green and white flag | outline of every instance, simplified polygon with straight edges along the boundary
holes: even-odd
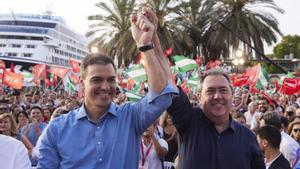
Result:
[[[265,67],[261,65],[260,67],[260,71],[258,75],[258,79],[256,84],[256,88],[261,89],[263,89],[267,87],[269,83],[269,78],[268,73]]]
[[[125,94],[126,95],[129,102],[138,102],[142,97],[142,96],[136,93],[128,91],[126,91]]]
[[[70,90],[71,93],[76,91],[76,85],[70,77],[68,74],[67,88],[69,92]]]
[[[147,80],[147,76],[144,68],[142,64],[138,64],[136,65],[135,65],[126,70],[127,75],[131,78],[137,82],[143,82]]]
[[[197,67],[196,61],[192,59],[187,58],[183,56],[175,55],[177,56],[173,56],[172,59],[180,71],[180,72],[184,72],[185,73],[190,70],[196,69]]]
[[[173,74],[180,73],[180,72],[177,66],[172,66],[171,69],[171,71]]]
[[[198,76],[197,72],[193,72],[192,74],[187,81],[187,86],[191,88],[197,86],[198,84],[199,79]]]

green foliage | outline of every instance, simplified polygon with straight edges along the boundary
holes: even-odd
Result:
[[[285,55],[290,55],[288,54],[293,53],[295,58],[300,58],[300,36],[298,35],[286,35],[288,36],[284,36],[280,43],[275,46],[273,50],[273,52],[276,58],[284,58]]]
[[[254,52],[248,46],[240,41],[234,34],[237,34],[242,39],[254,45],[254,47],[263,53],[264,51],[263,43],[272,44],[277,41],[276,36],[277,34],[281,35],[276,18],[271,13],[265,12],[271,10],[260,10],[267,8],[283,14],[283,11],[271,0],[220,0],[216,1],[208,0],[111,0],[101,1],[95,5],[100,8],[99,14],[87,17],[96,24],[90,24],[91,31],[87,33],[87,36],[91,36],[101,32],[101,36],[95,39],[92,43],[100,45],[97,47],[111,56],[118,58],[119,65],[124,62],[127,65],[131,62],[136,60],[138,52],[130,31],[130,14],[135,13],[141,4],[145,4],[150,5],[157,15],[159,23],[157,31],[164,49],[171,47],[174,49],[173,55],[180,54],[192,57],[198,55],[202,55],[206,61],[218,59],[222,56],[224,58],[229,58],[230,52],[242,47],[248,57]],[[218,23],[221,23],[233,31],[231,33]],[[257,59],[260,56],[256,55]]]

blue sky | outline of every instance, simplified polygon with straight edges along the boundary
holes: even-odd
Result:
[[[75,30],[80,33],[84,34],[88,29],[89,22],[86,19],[87,16],[97,13],[98,11],[94,4],[97,2],[102,1],[100,0],[45,0],[0,0],[0,9],[1,13],[10,13],[10,9],[15,13],[42,13],[46,10],[47,6],[55,13],[53,14],[64,17],[69,25]],[[276,4],[280,7],[285,10],[285,14],[279,14],[273,13],[278,18],[279,26],[282,31],[284,35],[289,34],[300,34],[300,0],[274,0]],[[266,53],[272,52],[272,47],[266,47]]]

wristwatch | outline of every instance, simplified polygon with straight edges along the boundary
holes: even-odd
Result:
[[[151,44],[145,45],[138,48],[138,49],[140,52],[144,52],[150,50],[154,48],[154,46],[151,42]]]

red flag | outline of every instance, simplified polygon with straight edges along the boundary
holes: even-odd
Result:
[[[275,81],[274,84],[275,82],[276,92],[278,92],[281,88],[281,87],[276,79]]]
[[[23,83],[23,75],[14,73],[9,71],[4,70],[6,71],[4,71],[3,80],[3,84],[4,84],[11,87],[15,89],[22,89]]]
[[[46,65],[44,64],[40,64],[33,66],[32,72],[34,76],[36,79],[41,78],[43,79],[46,78]]]
[[[247,70],[244,74],[245,76],[249,76],[247,83],[248,84],[251,86],[255,85],[258,78],[259,73],[261,69],[261,65],[259,63],[258,65],[248,68]]]
[[[163,52],[164,56],[169,57],[173,52],[173,48],[168,48]]]
[[[70,73],[70,77],[72,81],[76,84],[79,84],[80,82],[79,76],[78,78],[74,73]]]
[[[14,63],[11,63],[10,68],[10,72],[15,73],[14,68]]]
[[[49,79],[47,78],[43,79],[45,80],[45,85],[51,87],[49,86],[53,86],[53,85]]]
[[[76,73],[80,72],[80,67],[78,62],[74,60],[70,59],[69,58],[69,63],[74,72]]]
[[[61,78],[65,78],[64,77],[69,70],[70,69],[64,68],[55,67],[51,66],[49,70],[50,73],[57,76]]]
[[[249,78],[249,76],[243,75],[236,75],[233,79],[232,84],[233,82],[233,86],[241,86],[246,85]]]
[[[249,92],[252,93],[260,93],[260,90],[258,89],[254,86],[250,86]]]
[[[5,63],[3,60],[0,60],[0,70],[1,68],[4,69],[6,68]]]
[[[285,78],[282,84],[281,88],[281,92],[284,94],[291,95],[295,93],[300,92],[300,78]]]
[[[214,60],[216,61],[209,61],[206,67],[206,70],[208,70],[212,68],[216,67],[222,64],[223,63],[219,60]]]
[[[273,104],[273,101],[269,95],[267,95],[264,91],[260,94],[262,94],[262,96],[268,100],[269,104]]]

